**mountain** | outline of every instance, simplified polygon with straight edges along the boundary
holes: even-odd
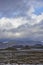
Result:
[[[15,41],[8,41],[6,42],[4,41],[4,42],[0,42],[0,50],[2,48],[3,49],[4,48],[12,47],[13,46],[13,47],[21,47],[23,45],[25,46],[25,45],[30,45],[30,46],[33,46],[34,45],[35,48],[36,46],[42,46],[41,44],[43,44],[43,42],[40,42],[40,41],[19,41],[19,40],[15,40]],[[39,45],[40,44],[40,45]]]
[[[36,44],[32,47],[38,49],[43,49],[43,45],[41,44]]]

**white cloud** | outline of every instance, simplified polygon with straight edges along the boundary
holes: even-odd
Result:
[[[4,28],[8,29],[12,28],[16,28],[21,25],[27,22],[26,21],[26,20],[21,17],[19,18],[8,18],[4,17],[0,19],[0,28]]]
[[[21,16],[20,18],[6,18],[6,17],[0,19],[0,38],[26,38],[26,37],[29,37],[32,38],[33,37],[34,38],[34,37],[36,38],[39,37],[39,33],[40,33],[40,36],[43,36],[41,35],[40,31],[43,32],[43,31],[40,30],[40,26],[37,26],[37,24],[41,23],[42,20],[43,20],[43,13],[40,15],[37,16],[35,14],[31,14],[31,19],[30,20],[28,20],[24,18],[24,19]],[[13,29],[14,28],[14,31],[16,29],[16,32],[12,32],[12,31],[10,31],[8,32],[8,30]],[[18,29],[19,26],[23,25],[22,28]],[[27,23],[28,25],[25,26],[25,28],[23,27]],[[3,32],[4,29],[7,29]],[[36,26],[34,26],[36,24]],[[30,26],[29,28],[28,26]],[[19,30],[17,31],[17,29]],[[32,25],[32,24],[34,24]],[[31,22],[31,23],[30,22]],[[29,23],[30,23],[30,24]],[[31,25],[31,26],[30,25]],[[39,30],[40,30],[40,31]]]
[[[43,20],[43,12],[42,14],[36,17],[36,19],[37,23],[38,23]]]
[[[40,23],[43,19],[43,13],[42,13],[39,15],[32,14],[32,16],[31,16],[34,23],[35,24],[36,24]]]
[[[8,18],[4,17],[0,19],[0,38],[14,38],[21,37],[21,35],[22,33],[15,32],[17,33],[8,32],[8,30],[12,29],[15,28],[13,29],[17,28],[22,25],[26,23],[27,21],[25,19],[21,18]]]

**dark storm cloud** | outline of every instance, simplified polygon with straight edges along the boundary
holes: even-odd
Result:
[[[31,7],[27,6],[27,2],[24,1],[26,0],[0,0],[0,11],[2,14],[2,16],[6,17],[10,17],[21,16],[25,16],[27,14],[25,14],[28,8],[29,9]]]
[[[32,4],[33,6],[34,2],[36,4],[35,2],[41,2],[41,0],[32,0],[34,1],[30,0],[0,0],[0,13],[2,13],[1,18],[2,16],[5,17],[16,17],[23,16],[24,17],[28,15],[26,15],[27,11],[28,10],[29,10]]]
[[[27,11],[28,10],[29,10],[32,5],[33,7],[34,2],[36,4],[35,2],[39,2],[38,3],[42,2],[42,0],[0,0],[0,10],[1,16],[0,17],[18,17],[22,16],[23,17],[27,17],[28,19],[27,13],[26,15]]]

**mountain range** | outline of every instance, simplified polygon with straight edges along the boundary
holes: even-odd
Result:
[[[40,46],[41,45],[42,47],[43,43],[43,42],[39,41],[22,41],[16,40],[14,41],[8,41],[0,42],[0,49],[6,48],[14,46],[16,46],[16,47],[20,45],[23,46],[21,45],[27,46],[25,45],[34,46]]]

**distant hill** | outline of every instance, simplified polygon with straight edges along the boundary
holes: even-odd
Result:
[[[41,44],[36,44],[32,47],[34,48],[41,49],[43,49],[43,45]]]
[[[33,46],[34,44],[34,47],[38,47],[41,46],[42,47],[43,42],[37,41],[8,41],[7,43],[5,42],[0,42],[0,49],[11,47],[13,46],[14,47],[22,47],[23,45],[26,46],[24,45]]]
[[[41,44],[36,44],[33,46],[40,47],[43,45]]]

